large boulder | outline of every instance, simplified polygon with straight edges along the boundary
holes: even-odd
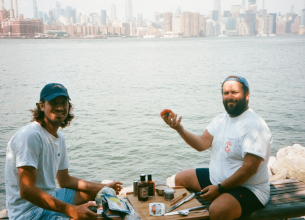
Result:
[[[294,144],[293,146],[289,146],[281,149],[277,152],[276,159],[275,161],[273,157],[270,157],[271,160],[269,161],[268,165],[270,181],[289,178],[290,179],[297,179],[300,181],[305,182],[305,147],[302,146],[298,144]]]

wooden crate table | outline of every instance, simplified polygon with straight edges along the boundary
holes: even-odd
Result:
[[[174,220],[187,219],[208,219],[209,217],[209,213],[208,211],[199,213],[191,213],[187,216],[176,215],[166,216],[151,216],[149,213],[149,203],[164,203],[165,205],[165,211],[169,210],[172,206],[170,206],[171,202],[165,200],[164,196],[159,196],[156,194],[155,198],[149,198],[148,201],[142,202],[138,201],[138,198],[133,196],[133,193],[127,193],[127,198],[132,206],[133,206],[138,213],[141,219],[142,220],[169,220],[176,219]],[[177,211],[186,209],[194,207],[201,206],[201,203],[195,198],[191,200],[182,205],[172,211]],[[183,187],[172,187],[175,191],[174,198],[176,198],[186,192],[187,194],[184,198],[184,199],[191,194]]]
[[[270,198],[266,206],[262,209],[255,211],[248,217],[242,219],[246,220],[264,220],[281,219],[285,219],[303,216],[305,216],[305,184],[295,179],[286,179],[284,180],[279,180],[270,182],[270,187],[271,189],[270,194]],[[209,208],[210,202],[204,200],[200,198],[197,198],[199,202]]]

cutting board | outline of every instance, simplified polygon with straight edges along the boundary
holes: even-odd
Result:
[[[127,198],[133,207],[135,208],[142,220],[154,220],[173,219],[177,220],[182,219],[202,219],[209,218],[209,213],[206,209],[206,212],[196,213],[191,213],[187,216],[176,215],[166,216],[151,216],[149,213],[149,203],[164,203],[165,205],[165,211],[169,210],[172,206],[169,205],[173,202],[169,201],[166,201],[164,197],[165,196],[158,196],[157,193],[155,198],[149,198],[148,201],[142,202],[139,201],[138,198],[133,196],[133,192],[129,193],[127,193]],[[175,209],[172,211],[177,211],[195,207],[203,205],[195,198],[193,198],[193,199],[189,201]],[[174,199],[186,192],[188,194],[182,199],[184,199],[191,194],[183,187],[173,187],[174,191],[175,189]]]

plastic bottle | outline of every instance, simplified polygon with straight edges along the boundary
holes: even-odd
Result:
[[[147,175],[144,174],[140,175],[140,182],[138,184],[138,200],[141,201],[147,201],[148,199],[148,183],[146,181],[146,176]]]
[[[149,198],[151,198],[155,197],[155,183],[152,179],[152,174],[148,174],[148,182],[147,180],[148,186],[148,194]]]

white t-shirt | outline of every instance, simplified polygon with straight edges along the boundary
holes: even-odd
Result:
[[[7,149],[5,171],[6,197],[6,205],[10,219],[22,219],[22,213],[27,212],[36,207],[31,203],[21,198],[18,177],[18,167],[27,166],[31,166],[37,169],[37,175],[36,186],[53,196],[55,195],[56,181],[56,177],[57,171],[66,169],[70,166],[64,137],[61,132],[57,131],[58,138],[56,138],[47,131],[37,122],[33,122],[18,130],[18,131],[11,139],[8,144]]]
[[[251,190],[261,202],[264,206],[268,201],[270,194],[269,178],[267,166],[271,150],[272,135],[265,121],[251,109],[249,109],[237,117],[232,118],[226,113],[218,115],[207,127],[208,132],[214,137],[213,140],[211,150],[211,159],[209,168],[210,170],[210,180],[213,185],[217,185],[231,176],[243,165],[245,154],[250,153],[256,155],[264,159],[264,160],[260,165],[256,174],[251,177],[248,181],[241,185]]]

